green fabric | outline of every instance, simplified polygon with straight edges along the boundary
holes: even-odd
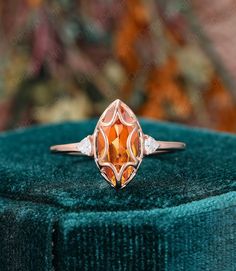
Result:
[[[235,208],[236,204],[235,193],[228,193],[224,195],[176,207],[141,211],[97,212],[74,213],[65,215],[60,222],[59,249],[59,270],[73,270],[74,266],[79,270],[128,270],[132,271],[141,270],[189,270],[193,271],[206,270],[236,270],[236,240],[235,236],[236,232],[236,213]]]
[[[236,137],[232,135],[185,127],[168,123],[161,123],[145,120],[140,121],[144,132],[160,140],[183,141],[187,143],[187,151],[148,157],[144,159],[134,180],[123,190],[117,191],[111,188],[102,178],[93,160],[89,158],[49,154],[49,145],[75,142],[92,133],[97,120],[78,123],[67,123],[49,126],[41,126],[4,133],[0,137],[0,258],[1,270],[51,270],[52,266],[56,270],[194,270],[236,270]]]
[[[9,271],[14,270],[41,270],[52,270],[53,266],[53,256],[52,235],[54,222],[53,221],[56,212],[53,208],[39,204],[35,204],[28,202],[16,201],[0,198],[0,271],[5,270]]]

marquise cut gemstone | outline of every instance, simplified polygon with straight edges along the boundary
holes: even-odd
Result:
[[[105,115],[102,115],[97,128],[98,130],[96,138],[96,144],[98,164],[106,178],[114,187],[123,186],[131,179],[133,173],[140,162],[141,150],[140,131],[140,127],[137,120],[132,112],[125,104],[118,100],[117,100],[105,111]]]

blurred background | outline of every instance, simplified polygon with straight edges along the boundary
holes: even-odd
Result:
[[[82,120],[100,115],[109,103],[118,97],[127,103],[139,116],[182,123],[189,125],[209,128],[223,131],[236,132],[236,4],[234,0],[158,0],[49,0],[9,0],[0,2],[0,131],[42,123],[53,123],[68,120]]]

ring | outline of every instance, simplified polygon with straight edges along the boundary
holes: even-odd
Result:
[[[51,146],[50,149],[53,152],[90,156],[94,157],[95,162],[105,180],[113,187],[118,189],[123,188],[134,178],[144,156],[155,154],[164,153],[176,150],[185,150],[186,144],[182,142],[176,142],[158,141],[148,135],[144,134],[138,120],[132,110],[124,103],[120,100],[114,100],[102,114],[97,123],[93,135],[89,135],[79,142],[75,143]]]

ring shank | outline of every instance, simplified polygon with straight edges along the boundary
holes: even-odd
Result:
[[[183,150],[186,148],[186,144],[182,142],[161,141],[160,141],[156,141],[158,145],[158,148],[153,152],[150,154],[155,154],[166,153],[179,150]],[[75,143],[66,144],[51,146],[50,149],[53,152],[57,153],[61,153],[75,155],[85,155],[78,150],[78,146],[79,142]]]
[[[74,155],[85,155],[79,151],[77,145],[78,147],[78,143],[71,143],[69,144],[55,145],[50,147],[50,151],[56,153],[60,153]]]
[[[178,142],[164,141],[155,141],[159,144],[159,148],[155,151],[154,150],[153,154],[164,153],[173,151],[184,150],[186,148],[186,144],[182,142]]]

